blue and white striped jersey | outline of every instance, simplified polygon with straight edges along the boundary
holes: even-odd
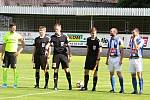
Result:
[[[110,50],[110,56],[120,56],[120,48],[123,48],[124,46],[123,40],[117,36],[113,37],[115,38],[110,38],[108,42],[108,47]]]
[[[143,52],[144,40],[139,36],[135,38],[131,37],[129,44],[130,50],[130,57],[142,57],[143,56]],[[139,45],[140,49],[137,50],[135,46],[135,45]]]

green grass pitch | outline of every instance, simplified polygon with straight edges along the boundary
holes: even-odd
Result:
[[[50,65],[50,72],[49,89],[45,90],[43,89],[44,85],[44,75],[42,70],[41,72],[40,85],[40,89],[34,89],[33,87],[35,82],[34,75],[34,70],[32,69],[31,54],[21,54],[18,59],[18,63],[17,65],[19,73],[19,85],[17,89],[12,88],[13,82],[13,71],[9,68],[8,75],[8,88],[4,89],[0,87],[0,100],[150,100],[150,67],[149,69],[150,64],[149,59],[144,59],[144,70],[143,74],[144,80],[144,93],[141,95],[131,95],[132,89],[130,73],[128,72],[129,61],[126,57],[123,61],[123,71],[125,90],[125,94],[121,94],[117,93],[113,94],[114,93],[108,93],[108,92],[111,88],[109,78],[109,73],[106,65],[105,64],[105,57],[102,57],[100,63],[99,70],[98,74],[99,78],[97,86],[97,90],[98,91],[94,92],[91,91],[92,87],[92,71],[90,74],[90,78],[88,86],[88,91],[79,91],[79,90],[76,86],[76,82],[78,81],[82,81],[83,79],[83,69],[85,58],[85,56],[73,56],[72,59],[70,66],[72,77],[73,90],[71,91],[68,90],[68,86],[64,71],[60,68],[59,73],[59,81],[58,85],[59,91],[57,91],[57,92],[53,90],[53,71]],[[116,78],[116,91],[119,92],[119,84],[117,76],[115,74]],[[2,84],[2,68],[0,68],[0,74],[1,72],[0,79],[0,84]],[[51,66],[51,58],[49,62]]]

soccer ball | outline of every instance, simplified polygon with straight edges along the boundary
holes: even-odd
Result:
[[[84,82],[82,81],[77,81],[76,86],[76,88],[80,88],[84,87]]]
[[[76,88],[80,88],[80,81],[77,81],[76,86]]]

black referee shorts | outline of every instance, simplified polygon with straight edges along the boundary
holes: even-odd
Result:
[[[55,54],[53,55],[52,68],[55,69],[59,69],[59,66],[61,62],[62,68],[62,69],[69,68],[68,55],[66,54]]]
[[[35,55],[34,57],[34,61],[35,65],[34,69],[39,69],[42,68],[40,69],[45,70],[45,68],[49,69],[49,66],[47,60],[48,59],[46,55]]]
[[[97,72],[98,70],[98,65],[96,66],[96,64],[97,56],[86,56],[85,66],[84,69],[92,70],[96,67],[95,66],[97,67],[96,70]]]
[[[13,54],[15,54],[15,52],[9,52],[5,51],[4,59],[3,62],[3,66],[1,67],[5,68],[9,68],[10,64],[12,66],[10,67],[14,69],[15,68],[16,68],[17,57]]]

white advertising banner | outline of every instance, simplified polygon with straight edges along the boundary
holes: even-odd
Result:
[[[90,35],[89,33],[63,33],[66,34],[69,38],[71,46],[76,46],[80,47],[81,45],[81,47],[86,46],[86,41],[87,37],[91,36]],[[25,39],[26,46],[27,45],[33,45],[34,41],[35,38],[39,36],[38,32],[17,32],[20,33]],[[109,34],[105,34],[97,33],[97,37],[99,38],[103,45],[103,47],[107,47],[108,41],[110,39],[110,35]],[[128,48],[129,43],[131,36],[131,34],[118,34],[118,36],[124,40],[125,47]],[[141,36],[143,37],[144,41],[144,48],[150,48],[150,35],[142,34]],[[3,42],[3,35],[7,33],[4,31],[0,31],[0,44],[4,43]],[[50,36],[54,34],[53,32],[47,32],[46,35],[50,37]]]

